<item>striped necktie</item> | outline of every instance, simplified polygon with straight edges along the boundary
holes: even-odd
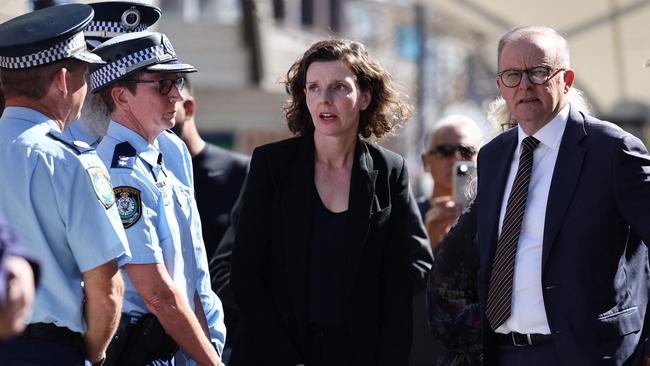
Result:
[[[495,330],[505,322],[511,316],[512,288],[515,259],[527,198],[533,163],[533,153],[540,141],[529,135],[522,142],[522,149],[518,168],[508,200],[500,236],[498,240],[490,278],[486,310],[486,316],[491,326]]]

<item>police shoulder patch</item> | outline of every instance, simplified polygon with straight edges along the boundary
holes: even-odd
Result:
[[[111,168],[121,168],[132,169],[135,163],[136,151],[129,142],[122,142],[124,143],[116,144],[111,164]]]
[[[87,169],[94,190],[99,200],[104,206],[107,210],[115,203],[110,177],[108,173],[104,168],[98,167],[91,167]]]
[[[124,228],[126,229],[134,225],[138,221],[141,216],[142,206],[140,190],[127,186],[121,186],[113,188],[118,211],[120,217]]]

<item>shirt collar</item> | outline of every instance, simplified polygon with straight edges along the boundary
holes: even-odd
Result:
[[[139,156],[149,164],[155,168],[163,158],[159,157],[163,154],[159,151],[157,139],[154,144],[150,144],[140,135],[136,132],[128,128],[116,121],[111,120],[107,131],[107,135],[112,137],[121,142],[129,142],[136,151],[137,155]]]
[[[36,124],[46,124],[52,129],[56,131],[61,132],[59,126],[49,117],[36,110],[26,107],[10,106],[5,108],[2,114],[2,118],[9,118],[22,120]]]
[[[551,149],[556,150],[559,148],[568,118],[570,107],[568,102],[553,119],[532,135],[541,143]],[[523,139],[527,137],[521,126],[518,126],[518,137],[519,147],[521,144]]]

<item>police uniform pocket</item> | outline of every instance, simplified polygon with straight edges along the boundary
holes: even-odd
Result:
[[[192,197],[189,189],[183,186],[178,185],[174,185],[173,189],[175,202],[181,207],[185,215],[188,217],[191,215],[192,205]]]

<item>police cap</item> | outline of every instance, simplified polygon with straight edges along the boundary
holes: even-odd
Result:
[[[105,63],[98,57],[88,52],[82,31],[93,18],[93,8],[84,4],[66,4],[46,8],[30,12],[11,19],[4,23],[0,24],[0,68],[7,69],[27,69],[52,63],[68,58],[74,58],[89,63]]]
[[[130,33],[115,37],[103,43],[92,51],[108,63],[107,64],[93,69],[90,75],[92,93],[96,93],[105,87],[126,78],[139,71],[145,71],[163,73],[191,73],[197,71],[195,67],[179,61],[168,37],[161,33],[144,31],[144,32]]]
[[[134,2],[120,1],[90,3],[89,5],[94,8],[95,14],[93,19],[84,30],[85,37],[88,44],[91,49],[111,38],[125,33],[138,32],[143,31],[157,22],[161,16],[161,10],[154,6]]]

